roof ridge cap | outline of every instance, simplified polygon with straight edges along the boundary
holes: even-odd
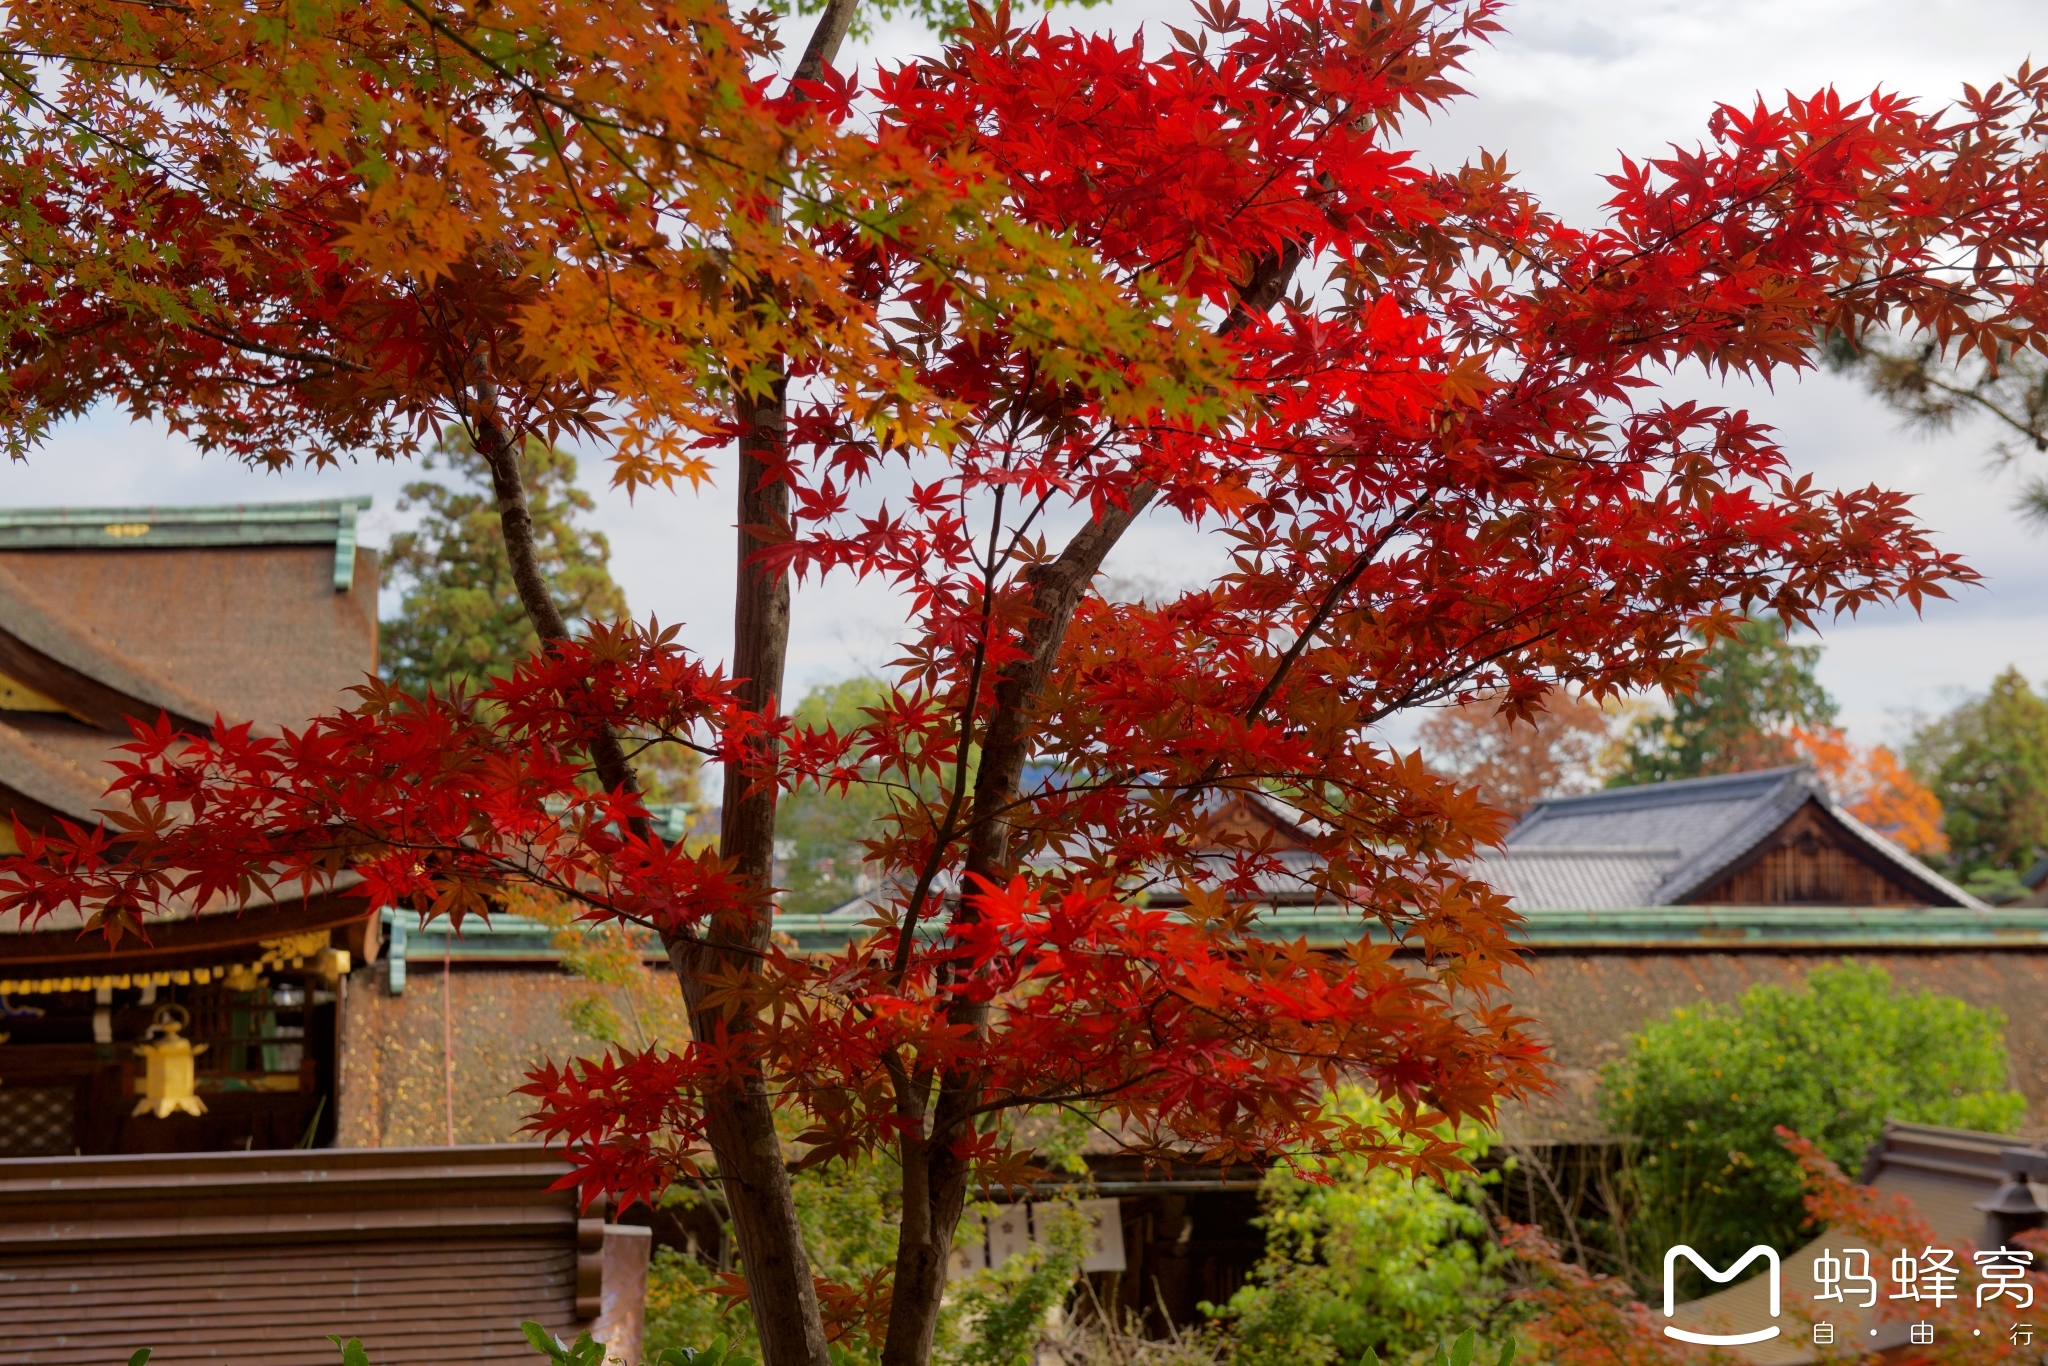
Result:
[[[1523,845],[1504,845],[1499,852],[1526,855],[1542,855],[1561,854],[1580,855],[1599,854],[1604,855],[1661,856],[1674,857],[1682,854],[1683,850],[1675,846],[1659,845],[1571,845],[1567,844],[1547,845]]]
[[[96,507],[64,505],[27,508],[0,507],[0,526],[67,525],[89,526],[120,516],[147,516],[155,520],[218,521],[246,520],[248,515],[302,514],[332,516],[350,508],[360,511],[375,504],[372,495],[352,495],[334,499],[206,504],[157,504]]]

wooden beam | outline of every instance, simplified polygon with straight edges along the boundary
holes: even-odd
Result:
[[[367,900],[344,894],[327,894],[307,900],[148,925],[149,941],[143,944],[129,935],[112,951],[91,932],[48,930],[0,935],[0,976],[17,977],[32,972],[38,976],[96,976],[212,966],[244,959],[263,940],[353,926],[374,914]]]

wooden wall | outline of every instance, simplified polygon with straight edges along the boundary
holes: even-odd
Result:
[[[1827,905],[1869,907],[1923,907],[1931,904],[1927,890],[1892,868],[1812,804],[1800,810],[1750,858],[1690,901],[1694,904],[1763,906],[1778,905]]]
[[[0,1366],[105,1366],[149,1346],[155,1363],[246,1363],[250,1366],[331,1366],[338,1358],[326,1334],[360,1337],[374,1366],[443,1366],[446,1362],[535,1361],[518,1325],[529,1318],[570,1339],[586,1327],[627,1361],[637,1361],[648,1243],[645,1232],[582,1218],[573,1192],[549,1189],[569,1168],[534,1144],[483,1147],[0,1160]]]

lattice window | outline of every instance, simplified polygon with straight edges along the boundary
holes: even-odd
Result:
[[[74,1088],[67,1086],[52,1087],[0,1087],[0,1157],[67,1155],[74,1153]]]

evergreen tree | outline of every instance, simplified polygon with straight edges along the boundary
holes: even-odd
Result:
[[[537,648],[538,638],[517,596],[487,463],[460,435],[453,433],[421,464],[445,469],[456,482],[422,481],[406,485],[399,510],[421,507],[426,514],[416,529],[394,536],[382,566],[382,584],[404,586],[399,615],[381,622],[383,676],[413,693],[462,685],[473,691],[510,672]],[[530,437],[521,452],[520,467],[538,556],[563,616],[572,622],[621,619],[628,614],[626,596],[610,575],[608,540],[602,533],[578,524],[578,518],[595,510],[591,497],[576,484],[577,463],[572,454]],[[650,803],[694,806],[701,762],[694,753],[670,742],[643,742],[631,749],[641,793]]]
[[[421,481],[406,485],[399,510],[421,507],[426,514],[417,529],[395,536],[383,562],[383,585],[404,585],[399,615],[382,623],[384,677],[414,692],[462,684],[474,689],[493,676],[501,676],[533,652],[539,641],[520,603],[512,577],[486,461],[465,441],[451,437],[421,463],[445,468],[458,482]],[[529,437],[519,461],[540,561],[564,616],[572,620],[615,620],[627,614],[626,599],[608,571],[609,545],[602,533],[577,525],[578,516],[594,510],[590,496],[575,485],[577,466],[573,455]]]
[[[1734,636],[1716,641],[1706,650],[1694,691],[1672,695],[1670,716],[1643,716],[1631,726],[1623,765],[1607,781],[1614,787],[1753,770],[1800,762],[1793,727],[1818,728],[1833,724],[1837,706],[1814,675],[1822,647],[1791,642],[1779,621],[1767,619],[1743,622]]]
[[[2022,347],[2001,345],[1958,359],[1934,341],[1905,341],[1872,334],[1853,342],[1837,332],[1829,336],[1826,355],[1832,369],[1859,374],[1871,392],[1907,419],[1907,426],[1931,435],[1950,431],[1969,418],[1990,417],[1995,430],[1990,452],[2000,469],[2048,451],[2048,360]],[[2013,506],[2030,522],[2048,526],[2048,477],[2029,470]]]
[[[2010,668],[1993,682],[1988,692],[1919,729],[1907,753],[1908,763],[1941,800],[1953,867],[1970,880],[1972,889],[1993,896],[2018,890],[2017,877],[2048,845],[2048,702],[2035,692],[2017,668]]]
[[[878,886],[863,841],[881,836],[881,826],[895,810],[886,787],[873,784],[844,790],[808,784],[795,789],[779,804],[777,814],[779,906],[786,912],[809,913],[828,910]],[[865,708],[883,705],[887,698],[879,679],[858,677],[812,687],[792,712],[799,724],[850,730],[867,722]]]

